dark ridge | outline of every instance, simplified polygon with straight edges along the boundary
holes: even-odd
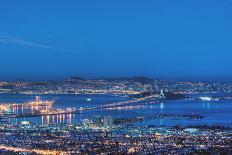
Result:
[[[72,77],[69,79],[74,80],[85,80],[85,79],[78,77]]]
[[[112,78],[98,78],[93,80],[100,80],[115,81],[121,81],[119,80],[124,81],[132,81],[144,83],[152,82],[153,80],[153,79],[145,77],[140,76],[136,77],[126,77]]]
[[[143,76],[139,77],[134,77],[130,79],[137,82],[146,83],[148,83],[154,80],[146,77],[141,77]]]

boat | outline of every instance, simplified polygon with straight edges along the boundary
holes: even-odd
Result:
[[[93,100],[90,98],[85,99],[88,101],[89,101]]]

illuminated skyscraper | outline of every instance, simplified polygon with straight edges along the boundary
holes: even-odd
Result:
[[[113,125],[113,118],[110,116],[105,116],[104,119],[104,127],[109,128],[111,128]]]

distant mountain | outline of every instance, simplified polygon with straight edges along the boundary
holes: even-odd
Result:
[[[69,79],[74,80],[85,80],[85,79],[78,77],[72,77]]]
[[[129,79],[135,81],[137,82],[146,83],[148,83],[154,81],[154,80],[149,78],[140,76],[141,77],[133,77]]]
[[[155,80],[145,77],[140,76],[136,77],[127,77],[113,78],[99,78],[94,80],[100,80],[115,81],[131,81],[135,82],[148,83],[153,81]]]

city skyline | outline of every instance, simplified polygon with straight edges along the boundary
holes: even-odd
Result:
[[[0,77],[1,80],[26,80],[28,81],[59,80],[75,76],[89,79],[105,77],[126,77],[143,76],[167,80],[222,81],[231,82],[232,72],[230,69],[232,65],[230,60],[232,48],[230,44],[232,31],[230,27],[232,26],[231,15],[231,2],[227,0],[222,2],[214,1],[180,1],[176,2],[164,1],[149,1],[145,2],[137,1],[124,1],[110,2],[105,0],[97,2],[92,1],[84,2],[70,1],[69,3],[60,1],[48,1],[32,2],[26,0],[22,1],[6,2],[1,2],[0,11],[0,52],[1,56],[0,67],[1,72]]]
[[[68,1],[46,0],[35,1],[25,0],[9,0],[0,2],[0,154],[56,155],[87,154],[183,154],[195,155],[208,154],[232,154],[232,63],[231,59],[232,55],[232,1],[228,0],[221,1],[215,0],[154,0],[119,0],[115,1],[103,0]]]

